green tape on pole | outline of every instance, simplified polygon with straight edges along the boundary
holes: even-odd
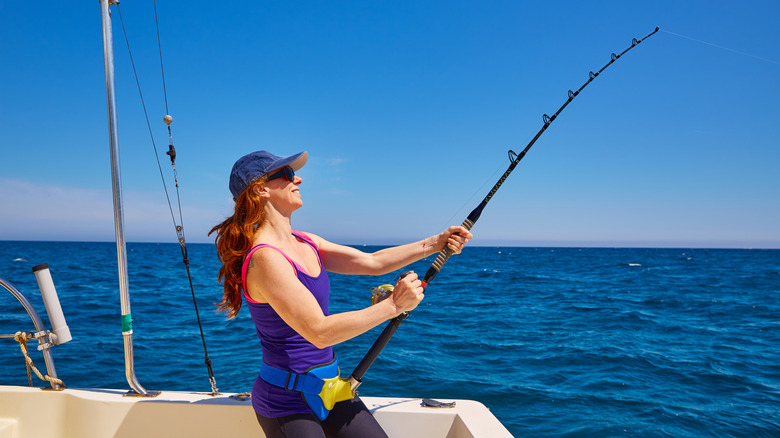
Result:
[[[122,328],[122,332],[125,333],[132,333],[132,319],[131,314],[121,315]]]

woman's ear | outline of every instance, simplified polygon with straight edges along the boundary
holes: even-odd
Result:
[[[268,198],[270,195],[266,188],[262,185],[261,184],[257,184],[252,187],[253,193],[256,195],[261,198]]]

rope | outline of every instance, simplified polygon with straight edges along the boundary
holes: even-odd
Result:
[[[44,376],[35,366],[31,358],[29,357],[27,345],[28,340],[32,339],[28,333],[19,331],[15,333],[14,338],[20,345],[20,347],[24,356],[27,369],[28,379],[30,383],[30,386],[33,386],[30,370],[34,371],[37,376],[42,380],[64,387],[65,386],[62,380],[49,376],[48,374]]]

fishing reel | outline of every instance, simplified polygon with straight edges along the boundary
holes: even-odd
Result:
[[[384,284],[379,286],[371,288],[371,304],[374,305],[384,300],[390,296],[394,290],[394,286],[389,284]]]
[[[372,296],[371,301],[372,305],[376,304],[384,300],[390,296],[394,290],[394,286],[389,284],[385,284],[378,286],[371,289]],[[399,279],[403,278],[413,271],[406,271],[400,274]]]

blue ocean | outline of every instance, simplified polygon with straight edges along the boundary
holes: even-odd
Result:
[[[780,437],[780,250],[469,247],[461,255],[452,257],[428,288],[424,302],[409,317],[363,379],[362,395],[446,399],[475,399],[486,405],[516,437]],[[59,376],[71,387],[99,387],[129,389],[124,372],[115,243],[19,242],[0,242],[0,276],[25,293],[46,321],[46,316],[31,267],[48,262],[74,341],[52,349]],[[146,389],[210,391],[202,343],[179,244],[127,243],[137,378]],[[260,345],[246,310],[230,322],[213,310],[222,292],[217,280],[218,261],[212,244],[188,244],[195,293],[217,384],[222,392],[249,392],[261,361]],[[340,312],[369,305],[371,287],[396,281],[398,273],[378,277],[332,275],[331,312]],[[0,338],[0,384],[28,385],[22,353],[14,340]],[[0,335],[33,328],[30,320],[12,295],[0,289]],[[335,348],[343,368],[348,375],[380,333],[383,326]],[[429,268],[433,256],[410,267],[421,274]],[[44,368],[41,353],[31,355],[40,368]],[[370,252],[380,247],[360,247]]]

